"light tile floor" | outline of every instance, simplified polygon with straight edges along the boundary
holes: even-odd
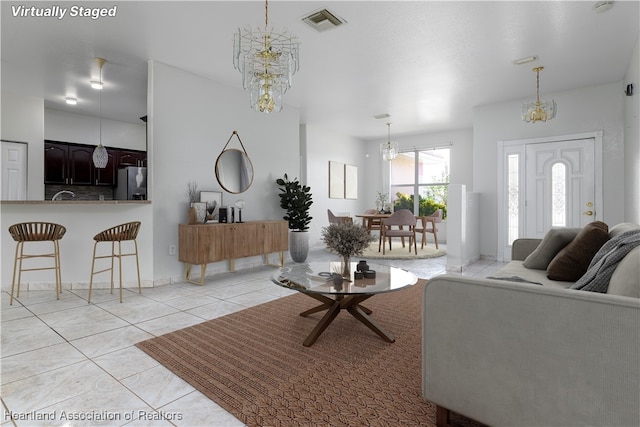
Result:
[[[17,426],[242,426],[237,419],[134,346],[137,342],[285,296],[293,292],[270,283],[269,278],[274,271],[273,267],[261,267],[213,276],[203,286],[181,283],[152,288],[144,288],[141,296],[134,290],[125,292],[123,303],[119,302],[117,292],[112,295],[106,290],[94,291],[91,304],[87,304],[87,290],[64,291],[59,301],[52,291],[23,292],[20,298],[10,307],[8,292],[1,293],[1,387],[2,415],[0,427]],[[445,272],[446,257],[425,260],[395,261],[370,260],[407,269],[422,278],[430,278]],[[461,274],[482,277],[490,275],[504,264],[490,261],[478,261]],[[336,257],[319,246],[311,248],[308,261],[332,260]],[[9,413],[26,419],[12,421]]]

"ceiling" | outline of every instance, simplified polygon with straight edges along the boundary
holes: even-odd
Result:
[[[471,127],[473,106],[509,100],[535,99],[535,74],[531,69],[538,64],[546,67],[540,76],[541,94],[622,80],[632,51],[639,37],[639,1],[616,2],[609,12],[594,13],[595,1],[496,1],[492,2],[378,1],[276,1],[269,2],[269,24],[276,30],[286,29],[300,38],[300,68],[285,98],[285,107],[299,108],[302,123],[314,123],[327,129],[364,139],[387,137],[386,121],[391,121],[393,135],[431,132]],[[147,60],[157,60],[229,86],[241,88],[241,76],[232,63],[232,37],[238,28],[264,26],[264,3],[251,1],[196,1],[28,2],[26,6],[64,7],[81,4],[91,7],[117,7],[116,16],[96,19],[77,17],[51,18],[14,16],[15,7],[26,3],[2,1],[1,32],[1,89],[44,98],[46,107],[100,116],[98,92],[89,88],[89,81],[100,76],[94,57],[103,57],[108,61],[103,69],[102,117],[137,123],[146,113]],[[324,7],[348,22],[341,26],[320,33],[301,21],[303,17]],[[515,59],[536,55],[539,60],[525,65],[513,65]],[[64,103],[65,96],[75,96],[79,103],[72,108]],[[374,119],[374,115],[389,113],[390,119]]]

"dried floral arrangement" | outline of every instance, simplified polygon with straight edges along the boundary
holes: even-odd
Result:
[[[328,248],[344,257],[350,257],[356,255],[361,255],[369,245],[373,238],[366,229],[360,225],[349,222],[333,223],[322,229],[322,239]]]
[[[192,203],[199,202],[199,197],[198,186],[197,182],[193,181],[189,181],[187,184],[187,188],[185,192],[189,202]]]

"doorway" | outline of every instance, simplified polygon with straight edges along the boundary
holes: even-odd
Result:
[[[602,131],[592,133],[498,142],[498,260],[507,261],[511,260],[511,246],[514,240],[521,237],[542,238],[551,227],[582,227],[592,221],[601,219],[600,208],[602,200]]]
[[[1,159],[2,181],[1,200],[27,200],[27,159],[28,147],[27,143],[1,140]]]

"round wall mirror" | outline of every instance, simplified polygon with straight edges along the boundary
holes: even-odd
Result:
[[[251,186],[253,179],[253,167],[251,161],[246,153],[237,149],[225,149],[217,158],[215,166],[215,172],[217,180],[221,187],[227,192],[236,194],[244,192]]]

